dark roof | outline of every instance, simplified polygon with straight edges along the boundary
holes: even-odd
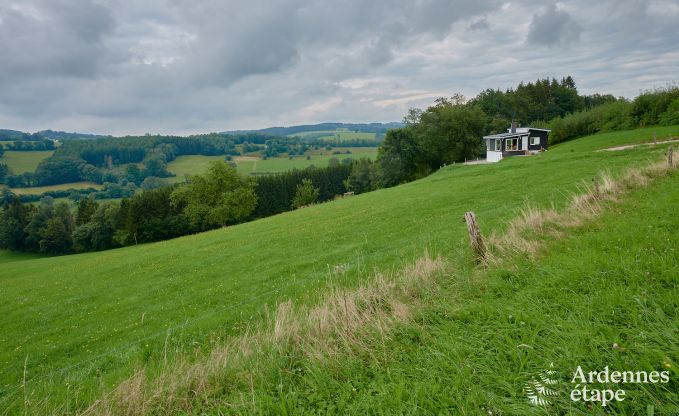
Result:
[[[522,133],[516,132],[518,133],[504,133],[486,136],[482,137],[485,139],[499,139],[504,138],[519,137],[531,134],[528,132],[520,132]]]
[[[528,132],[501,133],[492,135],[484,136],[483,139],[502,139],[506,138],[519,137],[530,134],[531,130],[551,132],[551,129],[536,128],[530,127],[518,127],[524,129],[528,129]]]

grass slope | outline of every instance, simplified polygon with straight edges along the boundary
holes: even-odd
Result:
[[[675,414],[679,406],[679,239],[676,203],[679,198],[679,179],[676,170],[671,177],[625,196],[622,204],[612,204],[601,216],[569,232],[563,239],[545,241],[538,259],[516,256],[501,267],[494,267],[486,274],[460,261],[451,275],[439,280],[439,290],[414,317],[414,321],[400,324],[387,335],[376,330],[355,352],[333,355],[320,363],[293,348],[262,355],[255,371],[258,377],[247,401],[240,401],[236,395],[214,396],[209,400],[194,400],[194,413],[233,413],[232,402],[244,413],[277,414],[373,414],[377,408],[380,414]],[[577,385],[571,381],[578,365],[585,371],[603,371],[607,365],[611,371],[669,371],[670,383],[649,384],[590,384],[589,388],[625,389],[625,401],[611,404],[572,402],[569,395]],[[530,403],[525,388],[547,371],[551,372],[553,396],[543,396],[550,403],[539,406]]]
[[[66,399],[66,383],[79,386],[81,405],[132,372],[137,365],[160,366],[167,356],[192,351],[201,356],[227,335],[240,333],[243,323],[259,317],[265,304],[271,306],[285,298],[301,304],[314,300],[327,284],[355,285],[375,268],[386,270],[398,268],[427,249],[433,254],[443,254],[454,263],[464,261],[466,231],[461,215],[472,208],[481,220],[483,231],[502,230],[528,200],[542,207],[552,203],[561,206],[582,180],[589,180],[605,169],[615,174],[627,167],[660,157],[666,146],[633,149],[617,152],[591,152],[595,148],[648,139],[657,129],[647,129],[625,134],[618,141],[608,136],[593,136],[562,145],[540,156],[507,159],[499,164],[468,166],[450,166],[425,179],[413,183],[308,208],[246,224],[164,242],[97,253],[5,263],[0,271],[2,289],[0,349],[1,380],[0,407],[10,402],[19,407],[22,399],[16,393],[26,364],[27,379],[32,379],[29,392],[35,400],[45,396],[55,403]],[[664,134],[679,134],[679,126],[663,129]]]
[[[27,172],[34,172],[40,162],[53,154],[53,151],[6,151],[0,159],[0,163],[6,163],[14,174],[21,174]]]

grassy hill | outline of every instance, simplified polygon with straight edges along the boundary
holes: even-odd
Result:
[[[229,228],[163,242],[96,253],[71,256],[4,261],[0,273],[2,287],[0,351],[0,406],[19,411],[27,399],[39,410],[41,398],[47,398],[47,409],[66,402],[71,411],[81,407],[142,367],[153,375],[180,358],[202,359],[227,337],[242,334],[248,322],[257,322],[279,302],[290,299],[297,305],[311,305],[325,293],[329,284],[350,288],[363,282],[376,271],[400,270],[427,251],[433,256],[443,256],[460,270],[472,272],[462,214],[474,209],[485,233],[502,232],[528,202],[539,207],[563,207],[582,181],[590,181],[604,170],[616,176],[629,167],[660,158],[667,146],[637,148],[618,152],[594,152],[599,148],[650,139],[655,131],[659,137],[679,134],[679,126],[591,136],[559,146],[539,156],[511,158],[497,164],[447,167],[423,180],[304,209]],[[488,284],[464,278],[451,286],[454,305],[432,304],[423,330],[408,328],[402,337],[384,339],[384,344],[398,349],[394,358],[381,359],[340,362],[337,371],[304,378],[284,373],[286,390],[275,394],[266,383],[256,392],[262,408],[277,412],[281,397],[294,409],[327,408],[333,403],[345,403],[334,411],[362,411],[374,405],[409,412],[455,409],[473,414],[485,408],[524,414],[523,407],[514,408],[521,391],[507,399],[502,395],[516,387],[518,373],[526,370],[518,341],[540,342],[543,360],[531,362],[538,367],[551,359],[565,366],[567,356],[602,363],[610,355],[595,353],[600,342],[617,342],[601,325],[621,318],[604,316],[593,322],[599,325],[581,329],[591,308],[568,319],[570,309],[558,303],[559,320],[547,327],[546,312],[552,306],[540,300],[544,290],[557,290],[573,277],[559,266],[570,254],[572,267],[582,267],[579,276],[605,278],[605,267],[635,264],[615,261],[646,246],[624,231],[624,217],[614,216],[619,232],[608,238],[604,231],[581,247],[580,239],[554,243],[557,255],[547,268],[520,258],[515,268],[497,272]],[[562,291],[562,302],[573,302],[580,292],[587,295],[572,306],[584,306],[604,293],[622,301],[622,292],[611,292],[607,280],[594,287],[585,280],[575,289]],[[594,250],[603,240],[615,245],[617,254],[599,265],[591,262],[609,251],[585,257],[578,250]],[[577,326],[576,339],[586,344],[586,336],[595,336],[596,344],[565,349],[559,356],[554,349]],[[635,224],[662,228],[670,202],[662,202],[647,225],[638,213]],[[644,303],[664,285],[667,295],[676,297],[676,285],[665,276],[643,296]],[[677,310],[660,306],[665,319],[674,319]],[[628,295],[645,282],[638,279],[630,281]],[[677,195],[675,182],[668,180],[667,196]],[[676,347],[677,331],[667,333],[667,341]],[[653,266],[660,270],[668,266],[664,257]],[[649,233],[656,243],[669,234]],[[639,203],[654,205],[653,201],[639,196]],[[382,374],[382,368],[394,368],[394,373]],[[523,322],[527,330],[511,329]],[[24,378],[29,381],[26,390],[20,387]],[[490,375],[483,383],[477,380],[484,374]],[[656,355],[667,350],[654,346]],[[643,313],[660,313],[645,307]],[[313,388],[317,396],[305,396]],[[600,231],[604,224],[589,227]]]
[[[0,157],[0,163],[6,163],[14,174],[21,174],[27,172],[34,172],[40,162],[53,154],[53,151],[6,151],[2,157]]]

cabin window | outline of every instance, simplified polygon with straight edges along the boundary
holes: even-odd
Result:
[[[534,136],[532,137],[530,137],[530,145],[540,145],[540,137]]]
[[[520,150],[519,145],[519,140],[518,138],[514,138],[512,139],[506,139],[506,150],[509,151],[516,151]]]
[[[502,144],[500,139],[496,140],[495,141],[495,145],[494,150],[497,151],[502,151]]]
[[[487,150],[492,151],[490,150],[494,150],[495,143],[494,145],[495,140],[493,139],[489,139],[487,142]]]

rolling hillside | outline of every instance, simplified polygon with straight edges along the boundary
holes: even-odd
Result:
[[[56,408],[76,411],[96,399],[142,366],[150,373],[158,372],[178,357],[200,359],[230,336],[242,334],[247,323],[259,321],[275,304],[290,299],[297,305],[311,305],[324,294],[328,284],[351,288],[363,282],[376,271],[399,270],[428,251],[431,256],[441,256],[464,271],[470,267],[463,213],[474,209],[485,233],[502,232],[526,204],[563,207],[579,186],[605,170],[615,176],[630,167],[660,158],[668,146],[644,147],[615,152],[597,152],[593,150],[649,139],[655,133],[660,137],[679,134],[679,126],[591,136],[558,146],[543,155],[508,159],[499,164],[447,167],[420,181],[320,205],[237,226],[163,242],[96,253],[50,258],[1,257],[0,282],[2,286],[0,362],[2,369],[0,405],[14,412],[24,408],[28,396],[35,409]],[[430,379],[415,390],[396,376],[381,383],[371,367],[348,362],[356,372],[356,386],[340,385],[335,392],[348,393],[342,402],[357,412],[375,405],[398,410],[399,401],[418,404],[431,411],[452,410],[451,402],[427,403],[421,395],[426,388],[432,389],[437,383]],[[468,322],[478,322],[487,337],[470,338],[465,348],[466,337],[454,336],[459,348],[439,360],[441,367],[462,360],[463,353],[480,354],[488,340],[501,346],[502,336],[491,333],[497,318],[482,302],[494,293],[499,297],[518,280],[511,272],[483,290],[470,286],[469,310],[462,299],[454,310]],[[264,384],[261,398],[274,397],[261,406],[273,412],[294,410],[266,406],[283,398],[307,411],[330,401],[333,391],[317,390],[319,402],[301,401],[292,390],[273,395]],[[404,358],[415,360],[413,366],[400,366],[387,360],[397,372],[406,373],[421,368],[424,374],[439,374],[423,364],[424,359],[411,342],[403,341]],[[475,388],[462,410],[474,414],[484,407],[498,409],[500,391],[494,391],[486,404],[481,391]],[[528,304],[519,291],[506,304],[507,313],[518,320]],[[462,401],[464,386],[452,381],[435,394]],[[516,358],[512,352],[509,360],[497,362],[497,369],[481,368],[483,372],[505,374]],[[454,322],[448,327],[443,323],[431,323],[434,331],[473,331]],[[312,385],[320,387],[323,376],[315,380],[291,379],[299,392]],[[558,280],[545,283],[544,290],[570,277],[558,274],[559,258],[550,259]],[[539,278],[540,266],[517,262]],[[535,340],[542,328],[526,319]],[[580,248],[567,242],[557,249],[566,253]],[[471,377],[470,372],[449,370],[452,375]],[[515,339],[507,335],[506,343],[516,345]],[[509,313],[511,301],[517,301],[514,312]],[[340,373],[348,384],[351,373]],[[417,338],[441,335],[405,335]],[[676,332],[670,335],[672,343],[677,341]],[[666,289],[676,294],[675,284]],[[507,330],[498,322],[497,331]],[[400,410],[415,411],[411,405]],[[589,246],[596,246],[596,234]]]

